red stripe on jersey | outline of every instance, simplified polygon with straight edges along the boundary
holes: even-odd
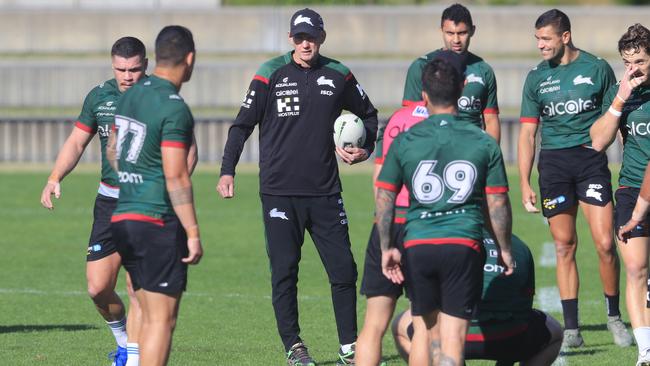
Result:
[[[117,186],[113,186],[108,184],[104,182],[101,182],[100,180],[100,184],[112,189],[118,189],[121,187]]]
[[[113,132],[117,131],[117,125],[114,124],[111,128],[111,129]]]
[[[166,140],[168,141],[162,141],[161,143],[161,147],[184,148],[185,148],[188,146],[183,142],[176,141],[172,141]]]
[[[376,157],[375,160],[375,164],[383,165],[385,159],[383,158],[385,157]]]
[[[514,336],[523,332],[528,328],[528,324],[521,324],[521,325],[502,331],[489,334],[467,334],[466,341],[471,342],[478,342],[493,341],[505,339]]]
[[[269,83],[269,79],[268,79],[264,77],[259,75],[255,75],[253,79],[256,80],[258,80],[268,85]]]
[[[112,215],[111,222],[116,222],[128,220],[135,221],[148,222],[160,226],[164,226],[164,222],[162,219],[156,218],[141,214],[127,213],[123,214]]]
[[[345,82],[346,81],[350,80],[353,76],[353,75],[351,72],[347,74],[345,78]]]
[[[395,217],[394,219],[394,223],[401,224],[405,224],[406,222],[406,218],[404,217]]]
[[[539,118],[537,117],[520,117],[520,123],[532,123],[536,124],[539,123]]]
[[[494,187],[485,187],[485,193],[490,194],[507,193],[509,190],[510,189],[506,186],[498,186]]]
[[[420,103],[417,101],[403,100],[402,102],[402,106],[410,106],[416,103]]]
[[[95,130],[84,124],[79,121],[76,121],[74,126],[90,134],[95,133]]]
[[[483,114],[499,114],[499,109],[496,107],[492,107],[494,108],[485,108],[483,112]]]
[[[407,248],[419,245],[439,245],[444,244],[463,245],[469,247],[475,251],[480,252],[479,244],[476,240],[464,238],[432,238],[428,239],[415,239],[409,240],[404,243],[404,247]]]
[[[376,187],[388,190],[396,193],[399,192],[399,191],[401,187],[399,187],[393,184],[379,181],[376,181],[375,184]]]

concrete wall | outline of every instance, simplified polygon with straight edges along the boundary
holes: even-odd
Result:
[[[117,1],[123,5],[121,9],[84,7],[71,9],[51,7],[30,8],[5,6],[0,13],[0,52],[107,52],[114,40],[123,35],[132,35],[142,38],[150,48],[157,31],[164,25],[176,23],[187,26],[194,32],[198,51],[213,53],[277,53],[288,49],[286,35],[289,17],[296,8],[278,7],[175,9],[160,7],[153,10],[130,9],[125,1]],[[323,15],[328,33],[325,50],[330,55],[380,55],[409,58],[426,52],[440,45],[439,20],[443,6],[401,7],[315,7]],[[471,10],[477,26],[477,33],[470,48],[478,54],[508,55],[513,54],[532,54],[536,52],[533,34],[533,24],[537,16],[549,8],[533,7],[485,7],[473,6]],[[568,7],[561,7],[572,19],[575,40],[577,45],[597,54],[615,55],[617,40],[630,24],[647,21],[650,16],[650,7]]]
[[[7,61],[0,62],[0,107],[80,107],[87,92],[100,82],[111,77],[110,63],[107,57],[105,61],[46,61],[30,60],[21,62]],[[217,107],[234,108],[239,106],[250,81],[262,61],[220,61],[202,60],[199,53],[195,71],[192,80],[183,86],[181,93],[189,104],[194,107]],[[380,60],[354,59],[346,63],[351,69],[376,106],[393,108],[400,105],[401,101],[405,76],[410,60]],[[527,73],[539,60],[499,61],[489,60],[494,68],[497,77],[499,102],[502,110],[518,113],[523,84]],[[623,65],[614,59],[612,65],[619,75]]]

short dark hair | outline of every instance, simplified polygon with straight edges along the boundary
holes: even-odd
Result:
[[[462,93],[464,77],[458,71],[451,62],[441,58],[436,58],[425,66],[422,75],[423,90],[427,95],[432,105],[447,106],[452,105],[456,106],[457,102]]]
[[[195,45],[191,31],[185,27],[177,25],[171,25],[163,28],[158,35],[155,42],[155,47],[156,63],[175,66],[181,63],[190,52],[195,52]]]
[[[471,15],[468,9],[464,6],[457,3],[450,6],[443,11],[441,19],[441,27],[445,20],[452,20],[455,24],[464,23],[471,28],[473,27],[473,23]]]
[[[144,44],[138,39],[134,37],[127,36],[119,39],[113,44],[111,51],[111,57],[116,56],[127,58],[131,58],[135,56],[139,56],[143,61],[146,57],[146,49]]]
[[[549,25],[552,25],[558,34],[562,34],[567,31],[571,33],[571,24],[568,16],[563,12],[557,9],[552,9],[547,11],[538,17],[535,23],[535,28],[538,29],[545,27]]]
[[[650,31],[645,27],[639,23],[636,23],[628,28],[627,32],[623,34],[618,43],[618,50],[622,55],[623,51],[632,49],[636,53],[643,49],[646,53],[646,54],[650,54]]]

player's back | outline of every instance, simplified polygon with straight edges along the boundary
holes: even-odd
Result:
[[[115,214],[137,214],[159,219],[165,214],[175,214],[169,202],[162,165],[162,147],[185,147],[190,146],[193,126],[193,120],[190,110],[178,94],[174,85],[169,81],[152,76],[146,80],[140,82],[128,90],[119,101],[115,119],[117,131],[117,153],[119,169],[120,197]]]
[[[405,247],[412,243],[434,239],[453,239],[459,242],[468,238],[474,243],[482,238],[483,215],[482,208],[486,188],[501,192],[507,192],[507,180],[500,149],[494,140],[477,127],[459,121],[456,116],[449,114],[437,114],[415,125],[408,131],[397,137],[391,148],[384,164],[384,168],[402,170],[397,176],[407,187],[412,196],[407,219],[407,236],[405,240]],[[382,171],[379,180],[390,175]]]

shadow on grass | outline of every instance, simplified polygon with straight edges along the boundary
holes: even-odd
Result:
[[[580,325],[580,330],[583,331],[607,331],[607,327],[606,323],[601,323],[603,324],[596,324]],[[625,326],[629,329],[631,329],[631,324],[628,322],[624,322]]]
[[[570,357],[583,355],[587,355],[592,356],[596,354],[601,353],[606,351],[606,349],[598,348],[591,348],[587,349],[571,350],[564,351],[566,350],[562,350],[560,353],[561,356]]]
[[[54,324],[50,325],[16,325],[0,326],[0,334],[11,333],[18,333],[50,331],[62,331],[69,332],[91,330],[98,329],[97,327],[92,325],[78,324]]]
[[[391,356],[383,357],[382,360],[390,363],[390,361],[400,361],[403,359],[399,356],[397,355],[393,355]],[[327,360],[329,361],[319,362],[318,361],[318,365],[336,365],[338,361],[339,360]]]

